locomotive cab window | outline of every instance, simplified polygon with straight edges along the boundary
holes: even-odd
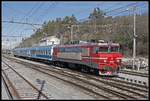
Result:
[[[118,46],[114,46],[110,48],[111,50],[111,52],[119,52],[119,47]]]
[[[108,52],[108,47],[104,46],[106,47],[101,47],[99,48],[99,52]]]

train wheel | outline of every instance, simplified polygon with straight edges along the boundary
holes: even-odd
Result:
[[[87,67],[82,66],[81,68],[81,72],[82,71],[86,73],[89,73],[90,71],[90,69],[86,66]]]
[[[99,76],[99,70],[98,69],[94,69],[94,75]]]

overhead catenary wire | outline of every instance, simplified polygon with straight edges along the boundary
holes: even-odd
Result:
[[[31,13],[30,14],[28,17],[23,17],[26,18],[27,18],[27,19],[31,17],[31,15],[32,17],[34,13],[35,14],[40,8],[43,4],[42,2],[38,7],[31,11],[33,12]],[[19,26],[23,28],[25,26],[23,25],[21,26]],[[33,24],[29,24],[32,25],[33,28]]]
[[[128,6],[131,5],[135,4],[135,3],[129,4]],[[111,10],[108,10],[108,12],[107,13],[110,12]],[[122,8],[122,7],[119,7],[119,8]],[[116,9],[113,9],[113,10],[116,10]],[[125,12],[124,10],[123,12]],[[32,15],[30,14],[30,16]],[[126,6],[127,6],[127,5]],[[120,12],[119,13],[120,13]]]
[[[31,17],[32,14],[34,14],[34,12],[38,9],[34,8],[38,5],[36,5],[37,3],[35,5],[35,6],[34,5],[28,13]],[[15,28],[18,28],[16,27],[13,29],[8,31],[11,31],[10,33],[13,33],[14,31]],[[23,18],[23,19],[18,20],[21,21],[26,18],[26,14]],[[20,26],[19,27],[19,28],[23,28],[24,25]],[[39,10],[39,5],[38,8]],[[13,28],[13,27],[12,26],[12,28]],[[18,32],[18,31],[17,30],[17,32]],[[13,30],[13,31],[12,31],[12,30]]]
[[[28,14],[27,13],[18,9],[16,9],[13,7],[8,6],[4,5],[3,4],[4,7],[12,11],[17,14],[19,13],[20,15],[20,13],[24,15]]]
[[[127,8],[123,10],[118,12],[112,13],[108,16],[111,16],[115,15],[115,16],[125,12],[129,11]],[[135,5],[140,8],[141,8],[143,5]],[[146,5],[144,5],[144,6],[145,6]],[[140,6],[141,6],[141,7],[140,7]]]
[[[132,6],[137,5],[135,4],[139,4],[137,2],[135,3],[131,3],[124,6],[122,6],[117,8],[111,9],[107,9],[106,7],[105,12],[107,14],[112,13],[119,10]],[[88,17],[84,18],[83,18],[78,21],[85,21],[89,19]]]
[[[38,21],[41,19],[41,17],[43,18],[43,17],[46,17],[49,14],[50,10],[54,9],[56,5],[59,3],[53,2],[52,4],[50,4],[46,10],[44,10],[44,12],[41,15],[38,16],[38,18],[36,19]],[[44,16],[42,17],[42,16]]]
[[[1,21],[4,23],[14,23],[27,25],[40,25],[41,27],[42,24],[28,23],[24,22],[10,21]]]
[[[8,33],[12,33],[12,29],[13,30],[18,27],[13,26],[12,28],[8,30]],[[34,7],[30,8],[32,9],[28,11],[28,14],[30,14],[37,5],[36,6],[37,2]],[[25,13],[25,15],[22,19],[18,20],[20,21],[24,20],[27,15]],[[15,27],[15,28],[14,29],[14,27]]]

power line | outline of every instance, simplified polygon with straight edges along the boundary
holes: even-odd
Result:
[[[42,24],[28,23],[22,22],[10,21],[3,21],[1,22],[8,23],[14,23],[27,25],[40,25],[41,27]]]
[[[7,6],[3,4],[3,6],[11,10],[16,12],[17,13],[21,13],[26,15],[28,13],[26,13],[22,11],[9,6]]]
[[[132,4],[128,4],[124,6],[118,8],[112,9],[114,10],[110,10],[104,13],[110,13],[114,11],[116,11],[123,8],[135,5],[136,4],[138,3],[130,3]]]
[[[26,14],[30,14],[36,6],[37,2],[34,7],[30,8],[32,9]],[[14,26],[14,27],[11,28],[11,29],[10,28],[8,32],[10,33],[10,31],[11,31],[11,33],[14,28],[15,27],[16,28],[18,28]],[[27,16],[25,15],[22,20],[21,18],[19,21],[21,21]]]
[[[111,12],[116,11],[123,8],[135,5],[136,4],[137,4],[137,2],[135,3],[131,3],[124,6],[121,6],[121,7],[110,10],[106,9],[108,10],[104,12],[106,13],[113,13]],[[88,21],[88,17],[81,19],[78,21],[83,21],[87,19]]]
[[[115,16],[123,13],[128,11],[130,10],[126,9],[125,10],[118,12],[115,14],[116,13],[109,15],[110,16],[114,15],[114,14],[116,15]],[[140,4],[139,6],[141,6]]]
[[[6,35],[2,35],[2,37],[23,37],[21,36],[12,36],[14,35],[10,36]]]
[[[55,2],[51,4],[45,11],[46,12],[42,12],[44,13],[40,15],[37,20],[39,21],[39,19],[43,16],[44,17],[47,16],[48,12],[49,11],[53,9],[56,5],[58,3]],[[52,7],[53,7],[53,8],[52,9]],[[44,15],[45,13],[45,16]]]
[[[29,13],[29,16],[27,17],[25,15],[23,19],[26,17],[26,19],[32,16],[32,15],[35,14],[35,12],[37,12],[40,8],[42,6],[43,3],[38,6],[37,8],[35,8],[35,9],[33,8],[33,9],[31,9],[30,13]],[[23,27],[24,25],[20,26],[20,27]],[[34,10],[33,9],[34,9]]]

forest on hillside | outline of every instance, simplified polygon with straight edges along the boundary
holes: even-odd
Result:
[[[92,40],[92,39],[96,40],[100,40],[111,41],[119,43],[122,47],[123,53],[127,56],[132,56],[133,42],[133,28],[134,30],[133,21],[133,15],[123,16],[118,16],[114,17],[110,16],[106,16],[105,12],[101,10],[98,8],[94,8],[93,12],[91,12],[88,18],[88,20],[84,21],[78,21],[74,15],[70,16],[67,16],[63,18],[56,18],[56,20],[49,20],[48,22],[44,22],[41,28],[39,29],[30,37],[22,40],[22,43],[17,47],[29,47],[37,43],[43,38],[47,36],[51,36],[53,35],[61,39],[62,44],[69,44],[71,40],[71,35],[70,37],[71,31],[71,26],[74,25],[72,30],[73,36],[73,40]],[[144,13],[140,15],[136,15],[136,32],[137,38],[136,36],[137,41],[136,42],[137,46],[136,51],[138,56],[148,56],[149,38],[148,17],[148,13]]]

